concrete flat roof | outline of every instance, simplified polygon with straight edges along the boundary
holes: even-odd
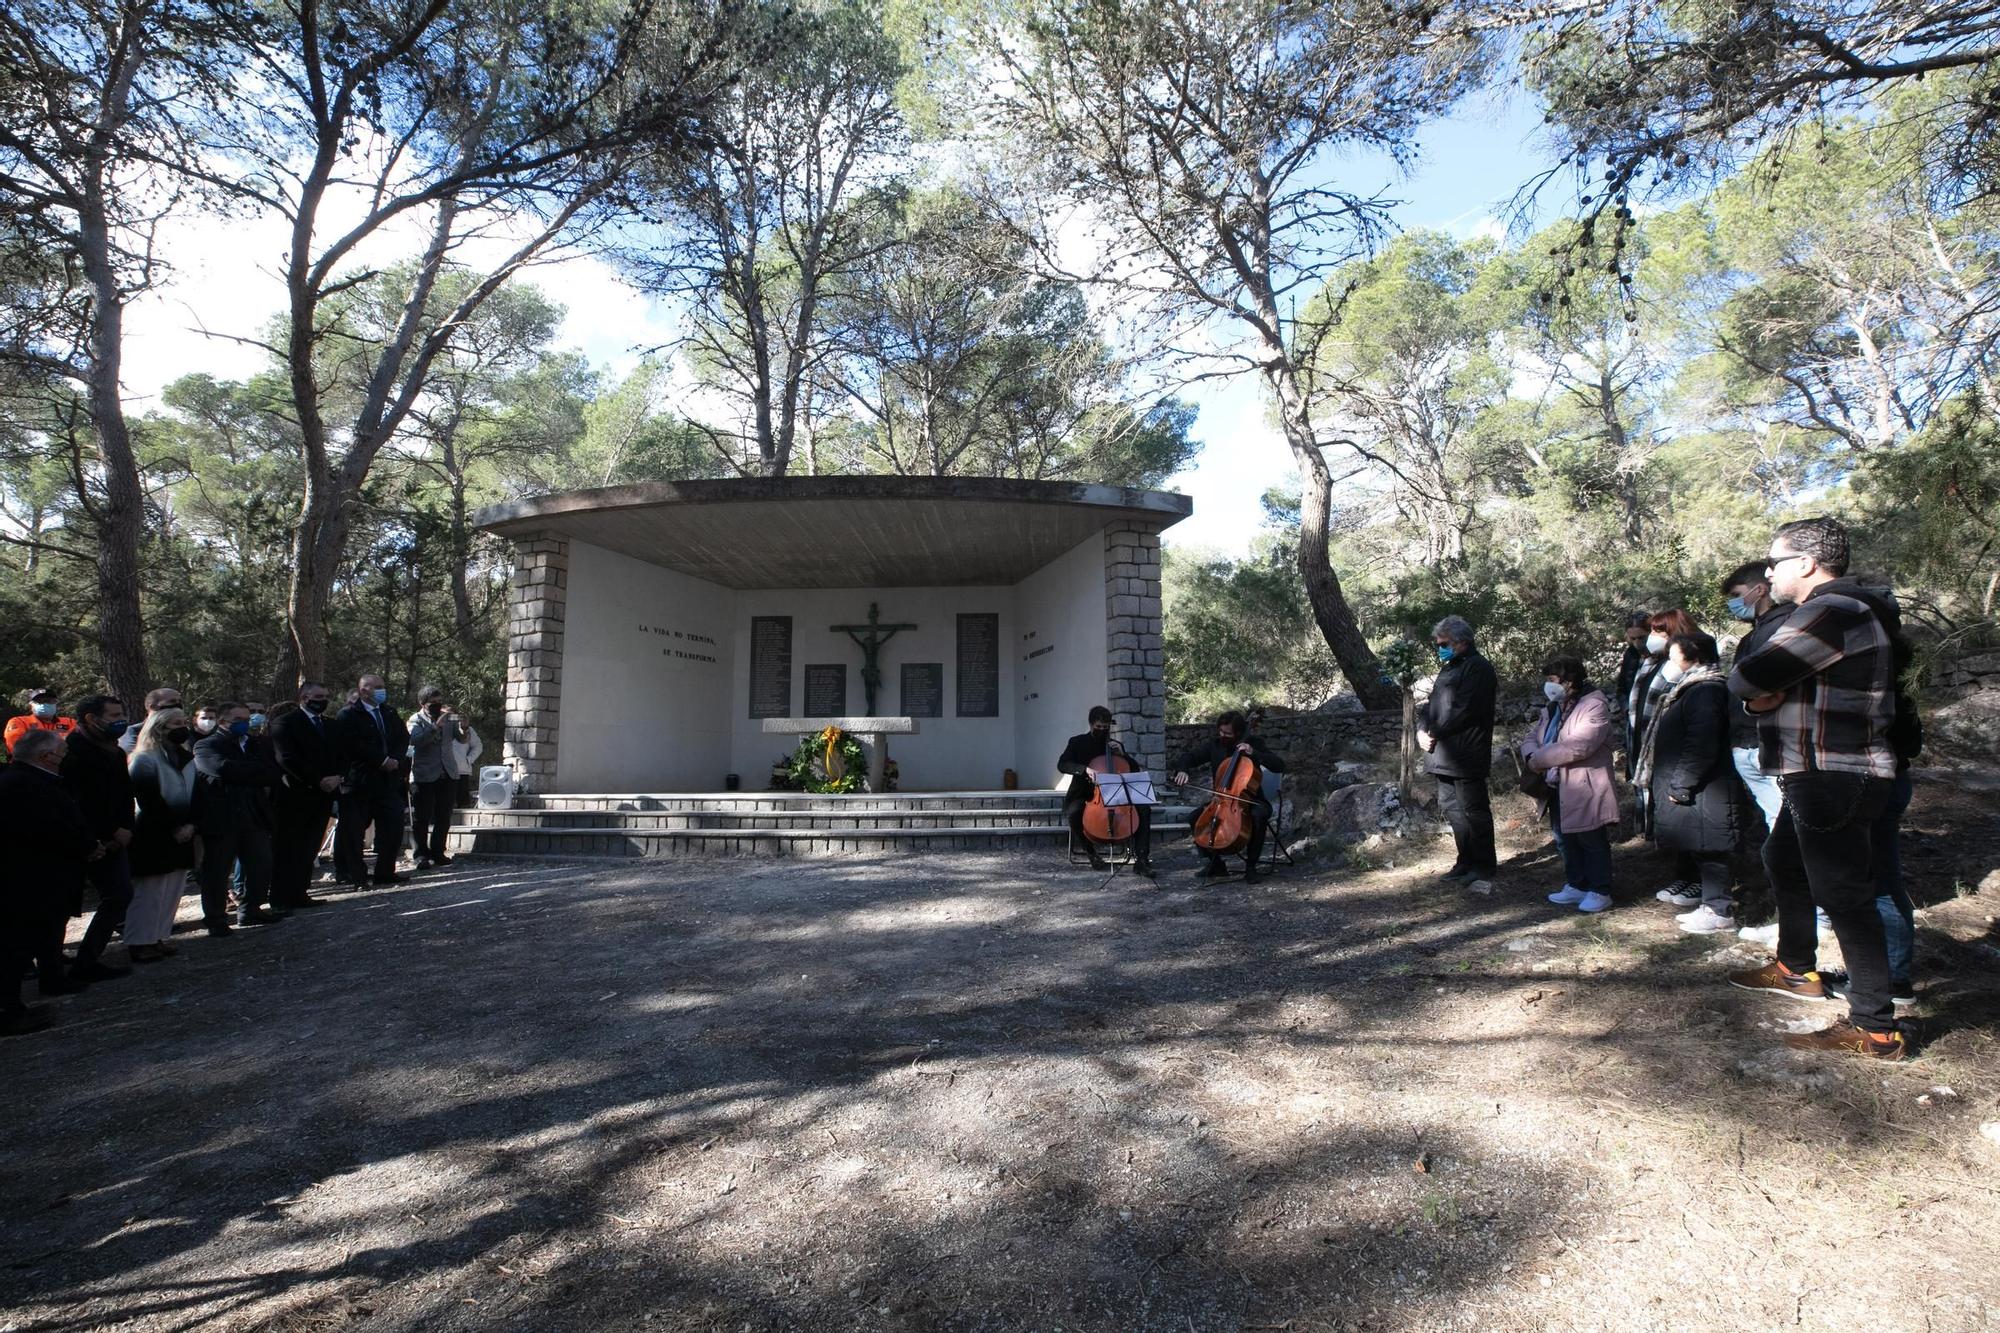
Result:
[[[1193,501],[1178,493],[1077,483],[946,477],[840,476],[653,482],[532,497],[484,508],[472,515],[475,526],[512,539],[547,533],[598,546],[734,589],[1013,585],[1116,519],[1159,531],[1190,515]]]

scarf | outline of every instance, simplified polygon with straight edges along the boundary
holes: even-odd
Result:
[[[185,759],[178,765],[166,756],[160,748],[135,756],[135,760],[142,759],[149,761],[154,768],[162,800],[176,813],[186,813],[191,807],[194,799],[195,775],[192,761]]]
[[[1634,773],[1633,784],[1640,792],[1649,792],[1660,721],[1692,686],[1706,681],[1723,679],[1717,666],[1701,665],[1692,668],[1670,687],[1648,719],[1637,766]]]

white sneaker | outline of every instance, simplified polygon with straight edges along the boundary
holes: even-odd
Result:
[[[1553,903],[1563,905],[1575,904],[1582,901],[1588,896],[1586,892],[1566,884],[1558,891],[1547,895],[1547,900]]]
[[[1738,930],[1739,938],[1748,942],[1759,945],[1767,949],[1776,949],[1779,927],[1775,922],[1764,926],[1751,927],[1747,926]]]
[[[1580,912],[1589,913],[1599,913],[1608,909],[1613,905],[1613,901],[1608,895],[1592,891],[1584,894],[1577,905]]]
[[[1698,887],[1683,881],[1678,881],[1658,891],[1655,896],[1657,900],[1685,908],[1696,906],[1703,902]]]
[[[1700,908],[1677,917],[1680,929],[1684,932],[1694,934],[1722,933],[1736,928],[1735,918],[1731,915],[1720,914],[1705,904]]]

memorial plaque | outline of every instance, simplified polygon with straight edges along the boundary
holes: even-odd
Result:
[[[998,613],[964,613],[957,616],[957,715],[961,717],[997,717],[999,713],[999,676]]]
[[[846,664],[807,664],[804,668],[804,703],[803,716],[811,718],[841,717],[847,714]]]
[[[752,618],[750,638],[749,689],[749,717],[754,718],[782,718],[790,715],[791,682],[792,618],[787,616],[761,616]]]
[[[934,718],[943,717],[943,663],[906,663],[901,665],[899,704],[900,716]]]

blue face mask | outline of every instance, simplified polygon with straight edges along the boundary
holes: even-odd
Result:
[[[378,707],[386,703],[388,695],[386,688],[376,688],[372,692],[371,699]]]
[[[253,713],[248,720],[248,725],[252,731],[262,728],[266,722],[266,716],[261,713]]]
[[[130,725],[128,720],[121,719],[116,721],[106,722],[100,724],[104,733],[109,739],[116,740],[122,737]]]
[[[1448,644],[1438,644],[1435,649],[1437,658],[1441,663],[1449,663],[1455,658],[1454,648]]]
[[[1727,611],[1735,619],[1746,622],[1754,621],[1756,612],[1742,597],[1730,597],[1727,601]]]
[[[236,719],[229,724],[230,734],[240,739],[248,736],[250,729],[250,725],[247,719]]]

